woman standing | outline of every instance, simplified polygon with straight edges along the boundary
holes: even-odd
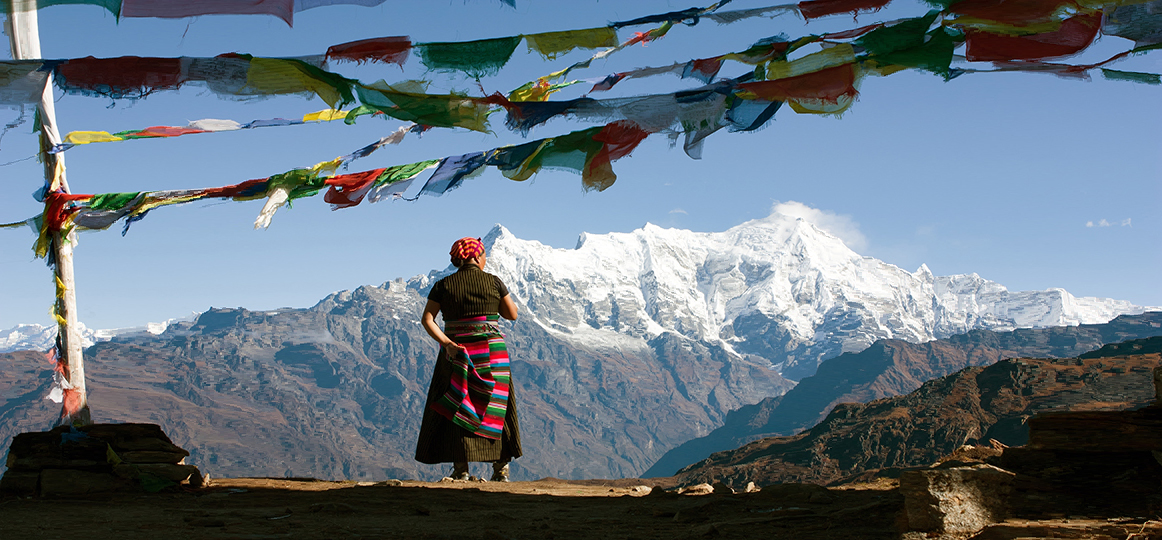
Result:
[[[454,463],[451,479],[469,480],[468,462],[474,461],[493,462],[492,481],[508,481],[509,461],[522,455],[517,414],[511,382],[506,344],[499,328],[499,317],[515,321],[517,308],[503,282],[497,277],[483,271],[486,261],[485,248],[479,238],[462,238],[453,244],[450,254],[452,264],[459,270],[437,282],[430,291],[421,321],[424,328],[441,346],[429,390],[416,450],[416,460],[426,464]],[[442,311],[445,325],[443,331],[436,325],[435,316]]]

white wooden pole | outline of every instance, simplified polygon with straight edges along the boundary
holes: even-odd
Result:
[[[51,240],[56,259],[55,272],[58,282],[56,313],[63,320],[58,329],[58,343],[67,382],[60,424],[84,425],[91,423],[87,398],[82,351],[82,338],[78,328],[73,261],[73,248],[77,234],[71,230],[67,235],[60,231],[53,231]],[[49,72],[39,104],[41,155],[45,168],[45,178],[52,186],[69,193],[69,187],[66,179],[63,153],[51,154],[47,151],[62,141],[55,120],[55,109],[53,95],[53,75]],[[40,46],[36,1],[10,1],[7,23],[13,58],[18,60],[42,58]]]

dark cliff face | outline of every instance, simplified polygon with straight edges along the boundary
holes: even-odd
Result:
[[[882,398],[906,394],[920,387],[924,382],[970,366],[986,366],[1006,358],[1025,357],[1074,357],[1111,343],[1162,335],[1162,312],[1130,316],[1121,316],[1106,324],[997,332],[978,330],[944,339],[918,344],[895,340],[881,340],[859,353],[846,353],[821,363],[815,375],[803,379],[783,397],[764,400],[753,407],[731,413],[724,425],[705,437],[690,441],[670,451],[646,471],[645,476],[669,476],[681,468],[708,457],[713,452],[731,449],[765,436],[790,434],[816,424],[837,404],[848,402],[862,403]]]
[[[392,288],[365,287],[331,296],[313,308],[255,312],[239,309],[214,309],[192,322],[176,325],[160,336],[136,335],[98,344],[85,351],[86,374],[94,422],[157,422],[178,445],[192,452],[188,461],[217,476],[308,476],[337,479],[440,478],[445,468],[419,464],[411,458],[437,348],[418,323],[425,299],[401,286]],[[759,360],[749,362],[715,348],[667,334],[638,349],[593,349],[561,340],[542,327],[522,320],[507,326],[526,456],[514,462],[513,478],[524,479],[551,476],[571,478],[630,477],[638,475],[665,450],[720,425],[728,411],[784,391],[791,385]],[[0,354],[0,443],[5,449],[13,434],[50,428],[60,406],[44,399],[51,382],[51,367],[38,352]]]
[[[737,485],[752,481],[760,485],[783,482],[831,483],[879,469],[926,466],[964,445],[990,444],[993,439],[1010,447],[1028,442],[1027,421],[1035,414],[1052,411],[1085,411],[1134,409],[1154,402],[1153,369],[1162,363],[1162,336],[1134,342],[1133,355],[1053,359],[1021,358],[1001,361],[986,367],[973,366],[925,383],[907,395],[875,400],[867,404],[843,403],[835,406],[822,422],[799,435],[763,438],[734,450],[719,452],[678,472],[679,479],[688,483],[723,480]],[[1109,347],[1104,354],[1118,355],[1128,349]]]

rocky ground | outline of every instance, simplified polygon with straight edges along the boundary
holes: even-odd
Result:
[[[936,536],[906,531],[902,497],[892,480],[833,488],[788,483],[751,493],[678,494],[674,489],[652,489],[641,479],[576,481],[551,479],[512,483],[387,481],[378,483],[244,478],[214,480],[209,487],[151,494],[106,494],[76,498],[0,498],[0,524],[5,539],[89,538],[93,540],[172,537],[256,539],[279,538],[373,538],[560,539],[571,538],[634,539],[730,538],[861,539],[917,539]],[[1139,517],[1099,518],[1066,516],[1048,521],[1011,520],[988,527],[973,539],[1049,538],[1115,538],[1119,540],[1162,538],[1162,522]]]

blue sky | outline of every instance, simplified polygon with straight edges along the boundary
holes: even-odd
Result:
[[[931,74],[906,72],[863,81],[859,102],[841,117],[797,115],[785,107],[762,132],[716,134],[707,139],[703,160],[692,160],[661,136],[650,137],[629,157],[614,163],[618,183],[604,192],[584,193],[578,175],[545,171],[529,182],[511,182],[492,169],[445,196],[375,203],[332,212],[319,195],[279,211],[268,231],[251,229],[263,202],[201,202],[155,210],[123,236],[114,229],[82,234],[75,261],[80,320],[93,329],[133,326],[217,307],[260,309],[310,306],[330,292],[414,275],[447,265],[447,246],[458,237],[482,235],[499,222],[519,236],[559,247],[573,247],[579,234],[633,230],[647,224],[714,232],[769,214],[776,204],[792,201],[846,230],[855,250],[912,271],[926,263],[938,275],[974,272],[1017,291],[1061,287],[1076,295],[1118,298],[1144,305],[1162,306],[1162,217],[1162,92],[1161,87],[1101,79],[1086,82],[1024,73],[969,74],[947,82]],[[91,6],[58,6],[39,11],[44,57],[211,56],[231,51],[271,57],[322,54],[330,45],[371,37],[407,35],[414,41],[453,41],[582,28],[690,7],[692,2],[616,2],[519,0],[515,10],[493,0],[389,3],[374,8],[336,6],[297,13],[294,28],[266,16],[208,16],[184,20],[123,19]],[[72,191],[85,193],[214,187],[265,177],[346,154],[394,131],[402,122],[364,117],[354,126],[330,123],[80,146],[65,153]],[[228,100],[193,85],[134,101],[56,94],[60,129],[118,131],[211,118],[246,121],[279,117],[292,118],[327,107],[321,100],[290,96],[246,101]],[[832,17],[807,23],[790,15],[721,26],[709,21],[674,28],[663,40],[629,49],[574,75],[580,79],[742,50],[759,39],[779,34],[794,37],[925,13],[926,6],[898,0],[880,13]],[[28,229],[0,230],[0,327],[51,322],[52,274],[29,250],[34,238]],[[351,164],[351,172],[521,143],[497,115],[493,134],[436,129]],[[0,168],[5,194],[0,201],[0,223],[28,218],[41,210],[30,194],[43,184],[41,168],[31,160]],[[475,80],[427,72],[414,55],[403,70],[393,65],[331,64],[333,70],[364,81],[431,78],[431,91],[478,91]],[[504,92],[591,55],[580,50],[548,63],[521,45],[501,74],[481,80],[484,90]],[[698,84],[669,75],[624,82],[604,97],[671,92]],[[28,121],[0,138],[0,164],[33,155],[36,142]],[[1127,40],[1107,36],[1070,63],[1095,62],[1132,46]],[[1162,72],[1162,52],[1112,65],[1120,70]],[[553,136],[592,126],[566,119],[535,128],[529,139]],[[560,100],[578,97],[589,87],[583,83],[556,95]],[[720,76],[737,76],[745,67],[728,62]],[[730,9],[766,6],[765,2],[737,0]],[[0,119],[10,123],[20,112],[0,108]],[[621,30],[622,40],[648,26]]]

